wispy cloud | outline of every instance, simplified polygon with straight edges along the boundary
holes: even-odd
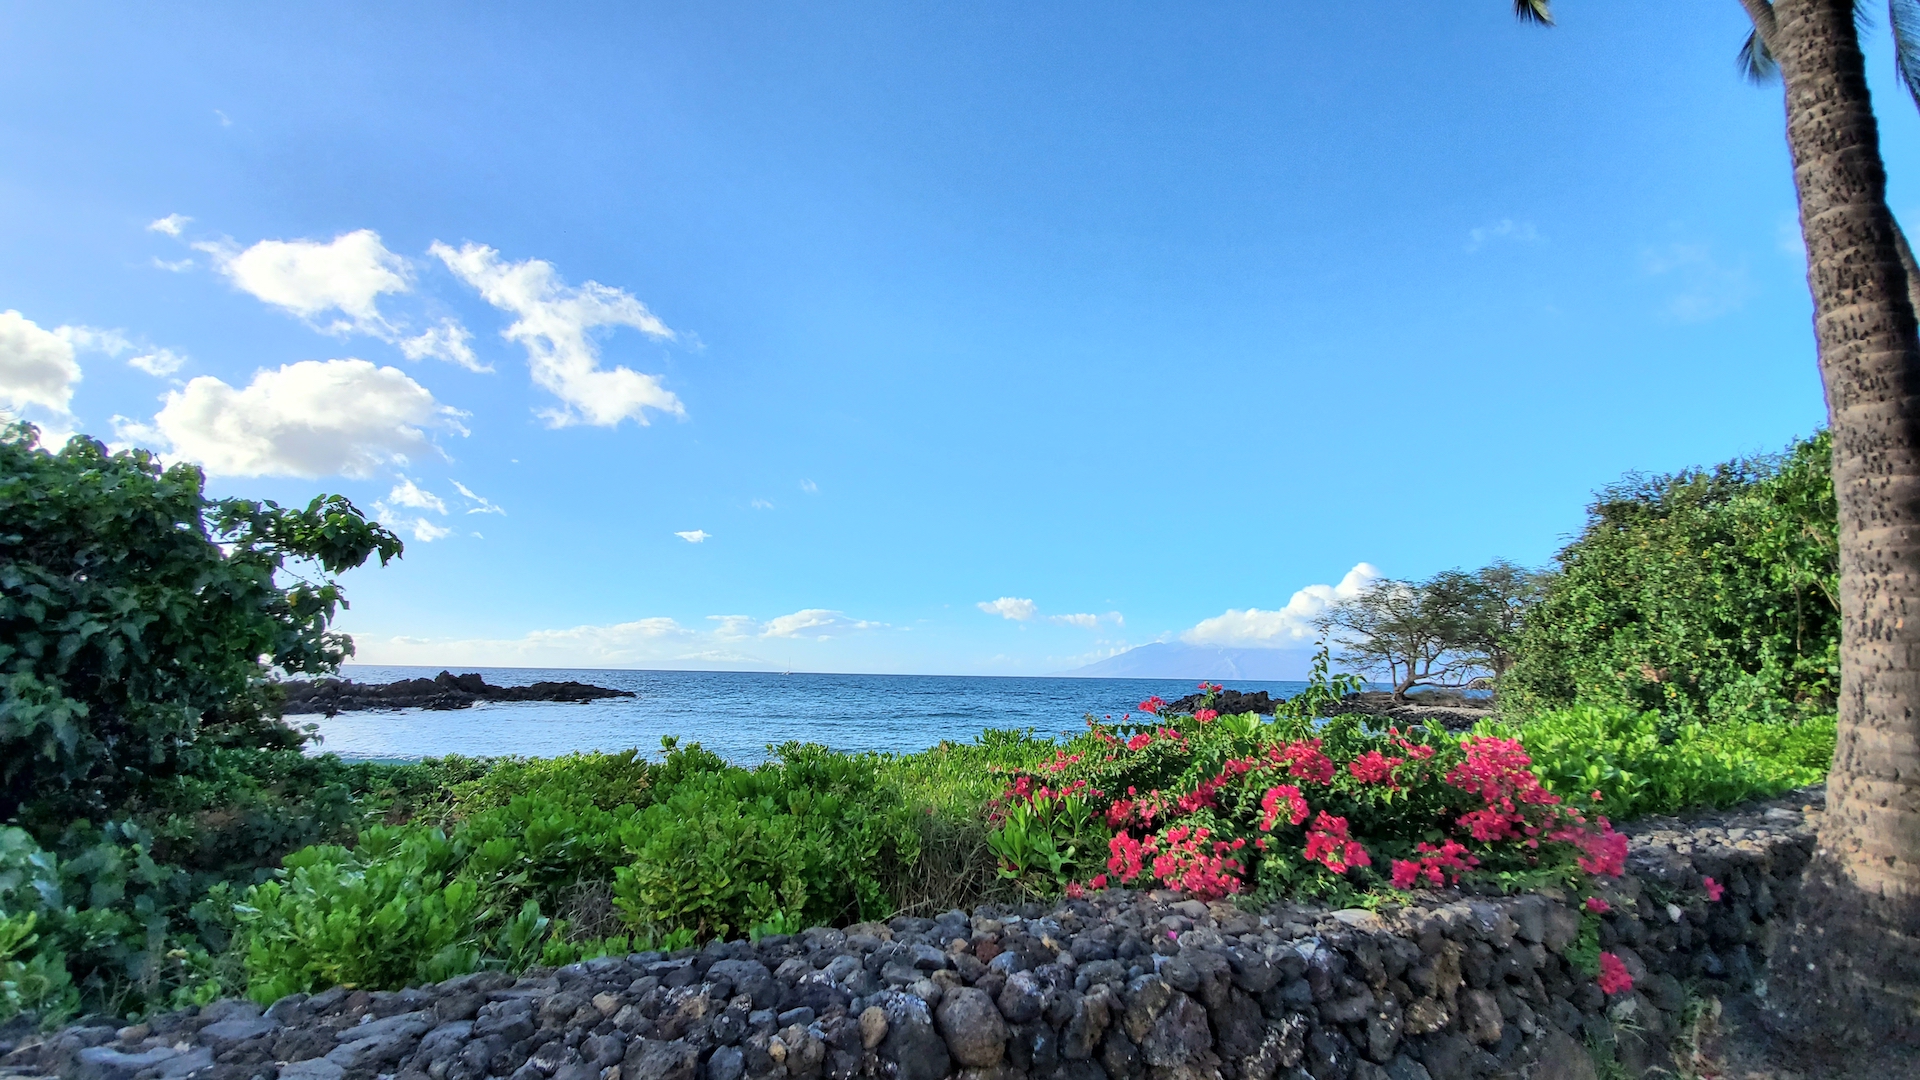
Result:
[[[419,486],[413,479],[402,475],[387,497],[373,504],[374,514],[385,524],[391,528],[409,531],[419,542],[432,542],[452,535],[452,530],[427,518],[424,512],[446,515],[449,509],[443,499]]]
[[[168,236],[177,237],[181,236],[185,225],[189,223],[194,219],[177,213],[173,213],[150,222],[146,228],[150,231],[161,233]]]
[[[1470,253],[1479,251],[1490,243],[1501,241],[1522,244],[1541,243],[1543,239],[1532,222],[1504,218],[1491,224],[1470,229],[1465,250]]]
[[[975,607],[988,614],[996,615],[1011,621],[1028,622],[1040,617],[1040,609],[1036,602],[1030,598],[1002,597],[994,600],[978,602]],[[1071,613],[1045,616],[1045,621],[1053,624],[1072,626],[1084,629],[1097,629],[1103,620],[1118,626],[1124,626],[1124,617],[1117,611],[1103,615],[1092,613]]]
[[[702,530],[676,531],[674,535],[692,544],[700,544],[712,535]]]
[[[810,479],[802,479],[799,484],[799,488],[804,492],[810,494],[817,494],[819,489],[816,483]]]
[[[1664,310],[1670,317],[1685,322],[1703,322],[1718,318],[1742,307],[1752,290],[1745,263],[1727,264],[1719,260],[1706,244],[1673,243],[1643,252],[1643,266],[1647,274],[1673,283],[1677,290],[1668,297]]]
[[[131,357],[127,360],[128,365],[155,377],[164,378],[170,376],[179,370],[187,360],[186,356],[166,348],[157,348],[149,352]]]
[[[638,299],[622,290],[591,281],[575,288],[565,283],[551,264],[536,258],[511,263],[485,244],[468,243],[457,249],[436,241],[429,251],[490,304],[516,318],[501,335],[525,347],[534,383],[558,398],[561,406],[540,411],[553,427],[582,423],[610,427],[628,419],[647,425],[647,409],[684,417],[684,404],[655,377],[621,366],[602,368],[593,330],[627,326],[657,340],[673,340],[677,335]]]
[[[474,504],[466,510],[466,514],[496,514],[504,516],[506,512],[504,508],[475,493],[457,480],[449,480],[463,498]]]

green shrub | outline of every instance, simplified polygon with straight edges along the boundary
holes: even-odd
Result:
[[[883,878],[887,865],[916,858],[920,836],[896,785],[884,778],[885,759],[877,755],[839,755],[820,747],[789,744],[779,749],[777,758],[753,770],[736,769],[698,774],[675,783],[664,801],[646,809],[622,830],[633,862],[615,874],[614,901],[632,925],[649,932],[691,930],[700,937],[723,936],[776,920],[807,925],[890,914],[894,908]]]
[[[30,912],[23,915],[0,917],[0,1021],[8,1020],[27,1010],[50,1020],[57,1020],[74,1012],[78,1002],[77,993],[72,986],[64,954],[50,947],[34,948],[41,943],[37,930],[38,914]]]
[[[1834,713],[1839,677],[1838,652],[1837,516],[1830,469],[1830,436],[1823,431],[1776,456],[1741,460],[1667,476],[1635,477],[1602,492],[1589,509],[1587,527],[1562,551],[1540,605],[1529,612],[1514,650],[1516,661],[1500,682],[1501,709],[1511,716],[1584,704],[1622,705],[1698,721],[1796,719]]]
[[[1534,715],[1517,732],[1545,786],[1568,799],[1601,792],[1603,811],[1621,821],[1651,813],[1673,813],[1693,807],[1726,807],[1751,799],[1769,797],[1825,779],[1836,743],[1833,717],[1816,717],[1796,722],[1728,721],[1719,724],[1677,723],[1656,713],[1620,706],[1582,705]]]
[[[250,996],[264,1004],[291,993],[338,985],[384,988],[446,978],[477,969],[482,956],[480,890],[473,882],[455,878],[466,852],[438,829],[373,827],[364,831],[353,849],[328,844],[305,848],[286,857],[284,878],[252,887],[238,906]]]
[[[649,791],[652,769],[636,749],[610,753],[575,753],[549,759],[527,758],[500,758],[484,761],[456,758],[430,760],[427,764],[449,772],[470,772],[470,777],[447,784],[448,801],[445,815],[448,820],[460,820],[506,805],[516,797],[536,792],[572,805],[612,810],[620,806],[644,806],[653,799]]]

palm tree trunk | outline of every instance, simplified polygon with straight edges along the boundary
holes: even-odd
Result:
[[[1799,1028],[1841,1045],[1865,1039],[1920,1039],[1920,733],[1920,348],[1902,238],[1885,202],[1885,180],[1851,0],[1776,0],[1770,44],[1785,84],[1788,135],[1807,251],[1820,364],[1833,434],[1833,474],[1839,507],[1842,632],[1838,746],[1829,780],[1827,813],[1792,924],[1772,954],[1772,1001],[1787,1030]]]

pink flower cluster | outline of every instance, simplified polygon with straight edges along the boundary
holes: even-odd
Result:
[[[1479,864],[1479,860],[1468,852],[1464,846],[1450,838],[1437,846],[1424,842],[1417,844],[1417,858],[1406,860],[1394,860],[1392,867],[1392,879],[1396,888],[1407,889],[1423,878],[1434,887],[1457,882],[1461,874]]]
[[[1317,739],[1298,741],[1270,748],[1269,757],[1276,764],[1286,764],[1290,775],[1308,782],[1323,785],[1330,783],[1335,775],[1334,763],[1322,752],[1322,740]]]
[[[1224,763],[1221,772],[1199,784],[1195,789],[1175,802],[1176,812],[1183,814],[1192,812],[1204,806],[1217,806],[1216,798],[1217,792],[1238,777],[1250,771],[1258,763],[1251,759],[1231,759]]]
[[[1335,873],[1345,873],[1349,867],[1365,867],[1371,865],[1370,857],[1362,845],[1350,839],[1348,832],[1349,824],[1346,818],[1320,811],[1308,833],[1304,857],[1309,861],[1320,862]]]
[[[1122,883],[1130,883],[1148,869],[1159,881],[1204,900],[1238,893],[1242,887],[1241,875],[1246,867],[1231,854],[1245,847],[1244,839],[1208,842],[1212,833],[1204,828],[1175,827],[1166,831],[1165,837],[1150,834],[1142,840],[1136,840],[1124,833],[1115,835],[1110,842],[1109,872],[1117,875]]]
[[[1293,785],[1279,785],[1269,789],[1262,798],[1261,805],[1263,813],[1259,828],[1264,831],[1270,831],[1282,815],[1283,804],[1290,824],[1298,825],[1305,821],[1309,814],[1309,807],[1299,788]]]
[[[1385,782],[1397,790],[1398,786],[1392,779],[1393,769],[1403,763],[1405,759],[1385,756],[1380,750],[1369,750],[1349,763],[1348,772],[1363,783],[1380,783]]]
[[[1615,953],[1608,951],[1599,953],[1600,973],[1596,980],[1597,985],[1608,995],[1617,995],[1631,989],[1633,985],[1633,980],[1624,963]]]

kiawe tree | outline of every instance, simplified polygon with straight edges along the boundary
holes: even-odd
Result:
[[[1740,0],[1753,25],[1745,55],[1750,71],[1775,66],[1784,90],[1787,135],[1807,259],[1816,343],[1832,438],[1832,471],[1839,521],[1841,672],[1837,745],[1817,848],[1807,869],[1791,926],[1770,957],[1769,1007],[1804,1038],[1842,1045],[1873,1040],[1920,1041],[1920,338],[1914,300],[1920,274],[1885,199],[1886,180],[1859,39],[1861,8],[1852,0]],[[1904,83],[1920,100],[1919,3],[1895,0],[1888,6]],[[1514,11],[1523,20],[1551,23],[1550,0],[1515,0]]]

